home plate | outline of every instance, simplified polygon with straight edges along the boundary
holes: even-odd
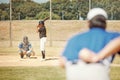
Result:
[[[30,59],[37,59],[37,56],[30,56]]]

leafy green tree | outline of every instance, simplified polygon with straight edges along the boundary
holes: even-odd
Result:
[[[40,13],[36,15],[36,19],[46,19],[44,18],[49,17],[50,13],[48,12],[40,12]],[[57,15],[53,13],[52,14],[52,19],[56,19],[60,20],[60,17]]]
[[[47,15],[47,18],[49,16],[49,12],[40,12],[40,13],[36,15],[36,19],[45,19]]]
[[[52,19],[54,20],[58,19],[59,21],[59,19],[72,20],[78,20],[80,16],[84,18],[85,20],[87,15],[87,14],[89,10],[89,0],[52,0]],[[12,0],[12,18],[13,20],[26,19],[28,20],[39,19],[41,18],[42,19],[49,16],[50,7],[50,3],[49,1],[45,3],[40,3],[42,4],[37,3],[32,0]],[[114,20],[120,20],[120,6],[119,8],[120,1],[118,0],[91,0],[92,2],[92,8],[99,7],[103,8],[107,11],[109,18],[109,19]],[[9,4],[5,3],[6,4],[1,3],[0,6],[0,20],[9,20],[9,12],[10,14]]]

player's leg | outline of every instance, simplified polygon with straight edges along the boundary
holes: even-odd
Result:
[[[32,54],[30,55],[35,56],[35,52],[32,50]]]
[[[45,59],[45,51],[42,51],[42,59]]]
[[[45,55],[44,44],[44,38],[41,38],[40,41],[40,48],[42,56],[42,59],[45,59]]]
[[[30,58],[32,51],[27,51],[26,54],[26,56]]]
[[[46,37],[43,37],[43,52],[42,50],[43,54],[43,59],[45,59],[45,49]]]
[[[19,52],[20,58],[24,58],[24,54],[22,50],[19,50]]]
[[[42,55],[42,59],[45,59],[45,47],[46,37],[42,37],[44,38],[41,38],[40,43],[40,47]]]

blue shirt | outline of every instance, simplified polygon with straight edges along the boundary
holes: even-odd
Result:
[[[27,45],[22,42],[21,42],[18,47],[21,49],[26,50],[24,51],[29,51],[30,49],[31,47],[32,49],[32,46],[29,42]]]
[[[67,45],[62,55],[62,56],[66,57],[67,60],[70,61],[78,60],[78,55],[80,50],[84,48],[87,48],[95,52],[96,53],[97,53],[103,48],[104,48],[105,45],[111,40],[119,36],[120,36],[120,34],[118,33],[112,32],[108,32],[103,29],[97,28],[93,28],[88,31],[84,33],[80,34],[77,35],[73,37],[69,40]]]

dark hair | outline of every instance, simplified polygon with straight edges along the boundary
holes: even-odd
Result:
[[[98,15],[96,16],[92,19],[89,21],[89,26],[90,30],[92,28],[99,28],[106,29],[106,18],[105,17],[101,15]]]
[[[44,26],[44,21],[39,21],[39,24],[43,24]]]
[[[44,21],[39,21],[39,23],[37,27],[37,28],[40,27],[44,27]],[[42,24],[42,25],[41,26],[41,24]]]

